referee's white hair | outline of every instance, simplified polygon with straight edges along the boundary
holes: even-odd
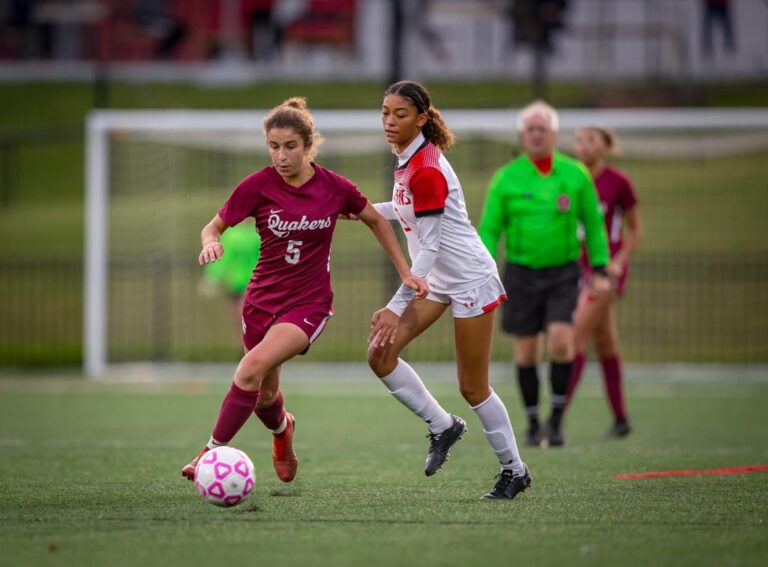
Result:
[[[536,100],[519,111],[517,117],[517,130],[520,132],[524,131],[525,125],[529,118],[536,114],[540,114],[544,116],[548,119],[551,129],[555,132],[559,130],[559,120],[557,111],[552,106],[541,100]]]

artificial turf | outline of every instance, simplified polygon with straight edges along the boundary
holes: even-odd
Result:
[[[624,440],[605,440],[600,436],[610,421],[597,379],[589,375],[567,418],[568,445],[562,449],[520,449],[534,477],[532,488],[511,502],[484,502],[478,498],[492,486],[497,467],[477,419],[460,398],[453,383],[427,370],[424,378],[447,409],[466,417],[470,430],[444,469],[429,479],[421,472],[427,444],[423,425],[396,402],[361,368],[359,380],[314,379],[301,365],[286,365],[284,384],[288,407],[298,418],[295,442],[300,461],[299,475],[291,485],[280,484],[271,468],[269,434],[253,418],[233,441],[253,459],[258,479],[255,493],[238,508],[219,509],[204,503],[179,471],[206,440],[226,386],[226,381],[135,384],[93,384],[77,378],[49,379],[26,377],[0,380],[0,544],[3,565],[269,565],[761,565],[768,551],[768,473],[631,480],[611,479],[616,473],[732,467],[768,463],[768,437],[764,420],[768,383],[728,369],[708,381],[680,381],[661,374],[646,378],[633,371],[628,389],[634,432]],[[496,390],[508,405],[519,438],[523,438],[524,422],[513,380],[496,378]]]

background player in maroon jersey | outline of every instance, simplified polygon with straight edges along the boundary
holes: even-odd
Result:
[[[394,264],[405,286],[421,297],[426,296],[427,286],[424,279],[413,277],[390,225],[349,180],[312,162],[321,140],[303,98],[291,98],[272,110],[264,120],[263,127],[272,165],[250,175],[241,182],[218,213],[202,230],[200,264],[216,261],[225,253],[220,241],[222,232],[250,216],[254,217],[261,240],[260,258],[246,292],[243,308],[243,338],[246,351],[235,372],[233,383],[223,402],[210,440],[195,459],[183,468],[182,475],[193,481],[197,459],[213,447],[228,444],[253,413],[273,432],[273,463],[279,479],[288,483],[295,477],[298,462],[292,444],[295,420],[285,409],[279,382],[281,364],[297,355],[305,353],[324,328],[329,317],[333,315],[330,279],[330,249],[337,216],[354,214],[370,228]]]
[[[495,485],[483,498],[490,500],[511,500],[531,484],[531,475],[521,459],[506,407],[489,385],[489,367],[495,310],[507,297],[498,275],[496,265],[469,220],[461,186],[455,173],[443,153],[453,145],[454,137],[421,84],[402,80],[390,86],[385,93],[381,116],[386,139],[391,145],[397,159],[392,200],[374,205],[387,218],[398,221],[406,236],[414,273],[427,278],[430,290],[426,298],[414,298],[411,290],[401,287],[386,307],[373,313],[368,364],[394,397],[425,422],[429,430],[430,443],[424,470],[427,477],[435,474],[448,458],[448,451],[467,430],[464,420],[445,411],[427,389],[414,369],[399,357],[402,350],[450,309],[453,315],[459,390],[479,419],[488,441],[501,464]]]
[[[628,277],[630,259],[641,238],[642,226],[636,196],[631,183],[625,174],[606,163],[605,158],[616,151],[615,135],[609,130],[597,127],[581,128],[576,134],[574,148],[576,156],[588,167],[595,182],[604,215],[608,235],[611,259],[606,269],[614,284],[611,293],[596,297],[590,292],[588,285],[583,285],[574,317],[574,324],[577,355],[574,360],[568,395],[569,402],[582,376],[585,360],[584,350],[589,339],[593,339],[597,356],[600,362],[606,392],[615,420],[607,435],[614,437],[624,437],[631,431],[624,401],[622,382],[622,368],[619,351],[619,335],[613,305],[616,298],[623,295]],[[585,251],[581,259],[583,282],[588,282],[591,273]],[[624,234],[623,227],[625,223],[629,230]]]

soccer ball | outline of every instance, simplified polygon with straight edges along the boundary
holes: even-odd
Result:
[[[216,506],[225,507],[235,506],[244,500],[254,489],[256,477],[253,464],[249,458],[244,452],[229,446],[221,446],[213,449],[204,454],[198,462],[195,471],[195,483],[199,493],[204,500]]]

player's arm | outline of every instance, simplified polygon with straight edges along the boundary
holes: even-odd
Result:
[[[411,290],[419,298],[425,297],[428,292],[428,286],[423,278],[414,276],[405,258],[392,228],[388,221],[368,202],[363,210],[355,216],[365,223],[374,234],[377,239],[396,269],[405,287]]]
[[[380,214],[388,221],[392,221],[397,220],[393,204],[390,200],[389,202],[376,203],[372,205],[375,209]],[[338,218],[345,220],[358,220],[358,216],[351,213],[347,214],[340,214]]]
[[[579,210],[585,233],[585,243],[588,253],[590,265],[599,272],[607,266],[609,259],[608,239],[603,216],[600,207],[596,189],[592,180],[586,169],[582,167],[583,181],[579,194],[580,204]]]
[[[504,227],[504,200],[502,190],[502,179],[503,175],[502,170],[498,170],[493,177],[489,185],[478,229],[478,233],[483,243],[490,253],[494,259],[497,253],[499,240]]]
[[[579,195],[581,220],[585,233],[585,243],[588,253],[589,261],[594,273],[591,279],[592,292],[598,296],[609,292],[613,286],[606,268],[610,259],[607,233],[594,182],[585,167],[580,167],[583,180]]]
[[[623,212],[623,224],[628,228],[623,238],[622,246],[617,252],[609,264],[608,271],[611,276],[619,277],[623,271],[625,266],[629,263],[633,254],[642,238],[643,232],[643,227],[640,214],[637,205]]]
[[[391,221],[397,220],[392,201],[387,201],[373,204],[373,206],[386,220]]]
[[[201,237],[202,249],[198,259],[200,265],[202,265],[219,260],[223,256],[224,250],[220,242],[221,236],[228,227],[217,213],[210,222],[201,230]]]
[[[221,236],[228,227],[235,226],[251,215],[258,199],[257,180],[258,172],[247,177],[240,182],[215,216],[201,231],[202,250],[199,256],[200,265],[216,261],[222,257],[224,250],[220,242]]]

